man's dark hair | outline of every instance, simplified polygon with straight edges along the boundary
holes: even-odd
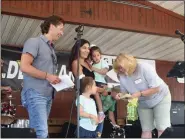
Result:
[[[49,28],[51,24],[55,26],[62,24],[61,23],[65,24],[64,20],[60,17],[58,16],[52,15],[54,16],[51,16],[45,19],[43,23],[40,25],[42,34],[47,34],[49,30]]]

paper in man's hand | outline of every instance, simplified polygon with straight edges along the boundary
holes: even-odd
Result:
[[[62,75],[58,77],[62,80],[61,81],[60,83],[53,85],[55,84],[51,84],[55,89],[57,92],[65,89],[70,88],[74,86],[74,84],[68,75]]]

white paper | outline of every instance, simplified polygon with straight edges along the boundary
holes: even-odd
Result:
[[[68,75],[62,75],[58,77],[61,79],[61,82],[57,84],[53,85],[55,84],[51,84],[55,89],[57,92],[62,90],[65,89],[70,88],[74,86],[74,84]]]
[[[177,78],[177,81],[180,83],[185,83],[185,78]]]
[[[106,75],[112,79],[113,80],[119,83],[119,81],[117,77],[117,74],[113,69],[109,71],[109,73],[108,71]]]
[[[118,83],[107,83],[108,88],[114,88],[112,87],[120,86],[120,84]]]

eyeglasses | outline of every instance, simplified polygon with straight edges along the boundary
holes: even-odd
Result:
[[[51,57],[52,55],[53,62],[56,66],[57,64],[57,60],[54,49],[53,43],[49,43],[48,41],[48,45],[49,45],[52,52]]]
[[[54,65],[54,71],[56,75],[58,71],[58,69],[57,58],[55,54],[55,50],[54,52],[53,48],[51,48],[52,54],[51,55]]]
[[[53,60],[53,62],[56,66],[57,64],[57,60],[56,55],[52,53],[51,55]]]
[[[51,55],[53,60],[54,66],[54,70],[57,75],[58,69],[57,58],[55,54],[51,53],[53,54]],[[52,50],[52,52],[53,52],[53,51]]]
[[[57,58],[55,54],[53,43],[51,43],[47,42],[52,52],[51,56],[54,64],[54,70],[56,74],[58,70]]]

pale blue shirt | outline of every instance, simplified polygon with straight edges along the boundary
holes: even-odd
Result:
[[[97,112],[95,102],[92,98],[88,98],[82,95],[80,95],[79,99],[81,100],[79,101],[80,105],[83,107],[83,111],[89,114],[91,114],[97,116]],[[89,118],[81,117],[80,116],[80,120],[79,122],[81,127],[89,131],[95,131],[97,127],[98,126],[94,124],[95,122],[95,121]],[[77,102],[76,100],[76,104],[77,106]]]
[[[102,58],[99,63],[91,65],[94,67],[100,69],[104,69],[105,68],[109,69],[108,63],[104,60]],[[95,81],[97,82],[106,83],[105,79],[105,75],[100,74],[96,72],[94,72],[95,77]]]
[[[139,97],[139,107],[142,108],[151,108],[158,104],[166,95],[170,92],[168,87],[166,83],[160,78],[153,67],[147,63],[142,62],[137,64],[136,70],[131,76],[127,76],[122,74],[119,75],[120,85],[121,92],[125,92],[132,94],[137,92],[146,90],[150,88],[160,87],[159,88],[159,92],[156,93],[152,95],[145,97]]]
[[[23,54],[28,53],[32,55],[34,59],[32,65],[34,67],[37,69],[50,74],[54,74],[56,73],[57,61],[57,57],[55,53],[54,47],[49,45],[49,40],[43,35],[42,35],[35,38],[31,38],[26,41],[23,48]],[[24,91],[22,92],[24,95],[25,91],[31,88],[39,92],[41,95],[46,96],[52,96],[54,89],[50,83],[45,79],[41,79],[33,77],[26,73],[23,73],[23,85],[24,83],[23,89]]]

